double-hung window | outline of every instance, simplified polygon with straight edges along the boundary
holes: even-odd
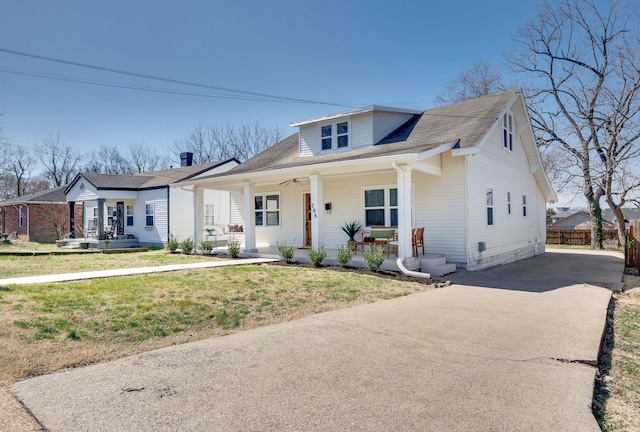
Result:
[[[134,224],[134,206],[132,205],[127,205],[126,208],[126,225],[129,226],[133,226]]]
[[[349,146],[349,122],[340,122],[340,123],[321,126],[321,144],[322,150],[330,150],[334,148],[343,148]]]
[[[511,191],[507,191],[507,214],[510,216],[512,212]]]
[[[505,113],[502,120],[503,134],[503,147],[509,151],[513,151],[513,135],[514,123],[512,115],[509,113]]]
[[[398,205],[397,188],[377,188],[375,189],[368,189],[364,190],[364,200],[365,222],[366,226],[398,226]]]
[[[526,195],[523,195],[522,197],[522,201],[523,217],[526,217],[527,215],[527,199]]]
[[[494,224],[494,205],[493,188],[487,188],[486,196],[487,214],[487,225],[489,226],[493,226]]]
[[[205,204],[204,207],[204,216],[203,221],[204,225],[208,225],[210,226],[214,225],[214,205],[212,204]]]
[[[146,203],[145,205],[146,225],[146,226],[150,227],[154,226],[154,218],[155,208],[154,203]]]
[[[280,226],[280,196],[277,194],[266,194],[264,195],[255,195],[255,226]]]
[[[23,209],[22,205],[18,210],[19,227],[23,227],[24,225]]]

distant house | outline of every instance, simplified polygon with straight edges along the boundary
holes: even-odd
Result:
[[[71,230],[69,226],[69,215],[72,210],[75,220],[82,220],[82,205],[68,205],[64,193],[66,185],[11,199],[0,202],[0,232],[6,234],[11,238],[18,238],[26,241],[43,242],[51,242],[63,237]]]
[[[551,225],[550,229],[555,230],[591,230],[592,224],[591,217],[589,213],[583,210],[566,210],[554,215],[555,222]],[[603,230],[611,230],[615,229],[615,225],[605,217],[603,219]],[[606,212],[602,215],[605,216]]]
[[[640,208],[621,208],[625,221],[625,226],[628,230],[630,220],[640,219]],[[611,209],[604,209],[604,217],[608,220],[613,221],[617,225],[616,218]]]
[[[236,202],[244,224],[244,251],[249,254],[259,254],[258,248],[272,247],[279,243],[336,248],[348,240],[340,228],[346,221],[357,220],[368,230],[373,226],[394,227],[398,238],[397,257],[412,262],[412,227],[423,227],[427,252],[444,255],[447,262],[469,269],[480,269],[529,257],[544,252],[546,236],[546,203],[556,201],[556,196],[544,172],[523,96],[519,90],[512,90],[447,106],[421,111],[373,105],[292,123],[299,131],[227,172],[180,181],[176,185],[206,189],[241,191],[241,199]],[[197,206],[196,215],[203,213]]]
[[[239,164],[235,158],[192,166],[192,153],[183,153],[181,167],[172,169],[141,173],[136,175],[113,175],[89,173],[79,173],[65,190],[66,201],[70,203],[82,203],[84,210],[84,216],[82,224],[84,238],[96,239],[95,246],[100,248],[98,240],[111,239],[118,240],[129,239],[142,246],[164,246],[170,233],[183,238],[193,235],[194,212],[194,203],[197,199],[206,214],[201,215],[213,226],[218,225],[223,226],[229,223],[229,192],[221,191],[210,191],[206,192],[193,188],[171,188],[173,183],[190,179],[196,179],[202,176],[223,173]]]

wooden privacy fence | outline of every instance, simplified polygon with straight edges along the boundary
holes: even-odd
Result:
[[[636,219],[630,221],[630,225],[629,230],[627,233],[627,243],[625,246],[625,262],[626,266],[634,267],[638,267],[640,270],[640,220]]]
[[[547,230],[547,238],[546,243],[549,244],[578,245],[591,245],[591,230]],[[603,240],[617,240],[617,230],[608,230],[603,232]]]

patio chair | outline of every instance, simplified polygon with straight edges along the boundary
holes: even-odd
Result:
[[[418,255],[418,248],[422,246],[422,255],[426,254],[425,253],[424,240],[423,236],[424,234],[424,227],[412,229],[412,238],[413,254],[416,258]]]

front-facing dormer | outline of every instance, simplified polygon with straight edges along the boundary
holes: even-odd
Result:
[[[422,113],[414,110],[374,105],[366,107],[342,112],[292,123],[290,127],[299,127],[299,150],[300,156],[311,156],[353,150],[373,146],[390,133],[405,123],[414,116]]]

